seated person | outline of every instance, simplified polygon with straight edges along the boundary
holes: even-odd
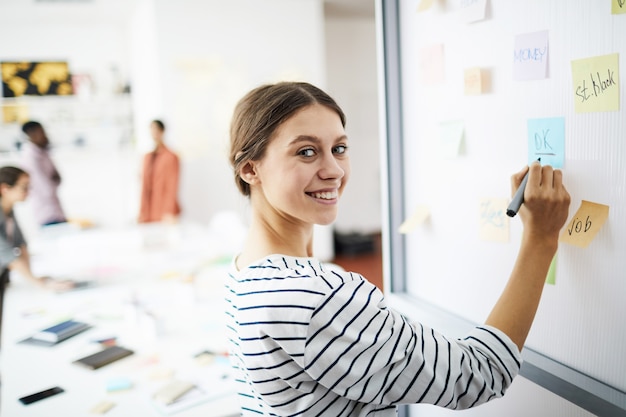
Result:
[[[58,281],[45,277],[37,277],[31,272],[29,255],[24,237],[14,216],[13,207],[18,202],[24,201],[28,195],[29,185],[29,174],[18,167],[6,166],[0,169],[0,268],[2,272],[0,276],[2,291],[8,280],[10,271],[16,271],[23,277],[37,285],[44,288],[59,291],[70,289],[74,284],[70,281]]]

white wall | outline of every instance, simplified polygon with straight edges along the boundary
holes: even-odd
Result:
[[[118,13],[105,13],[86,4],[40,5],[14,1],[0,5],[0,39],[12,39],[0,42],[0,60],[67,60],[73,73],[90,73],[94,79],[95,93],[87,102],[72,98],[24,98],[31,108],[31,117],[43,122],[55,147],[53,154],[64,180],[60,193],[69,216],[89,218],[100,224],[126,224],[135,221],[138,207],[139,167],[141,155],[152,146],[147,123],[154,118],[162,118],[168,127],[166,139],[182,158],[181,199],[184,219],[205,223],[218,211],[233,209],[245,212],[246,202],[237,192],[227,160],[228,126],[235,103],[248,90],[262,83],[291,79],[306,80],[325,88],[325,62],[322,0],[257,0],[203,1],[136,0],[127,2],[113,2]],[[132,108],[112,93],[114,83],[112,67],[117,68],[122,82],[132,82]],[[117,121],[101,115],[111,112],[101,106],[108,106],[128,117],[133,128],[114,132],[109,129]],[[11,143],[22,137],[18,124],[0,125],[0,143]],[[86,131],[77,128],[74,112],[82,112],[92,122]],[[86,137],[93,147],[77,150],[70,144],[78,135]],[[132,143],[120,149],[116,145],[123,141]],[[13,160],[15,155],[4,155],[3,160]]]
[[[113,93],[126,80],[129,66],[126,42],[126,25],[116,14],[88,13],[84,10],[78,15],[72,11],[77,7],[63,4],[34,6],[28,2],[7,1],[0,5],[0,61],[35,61],[58,60],[67,61],[72,74],[90,74],[94,83],[91,96],[71,97],[24,97],[13,99],[0,99],[0,104],[25,104],[29,110],[29,118],[42,122],[54,147],[52,153],[63,179],[60,196],[69,216],[90,219],[100,223],[126,221],[133,216],[137,179],[130,127],[131,116],[129,97]],[[4,149],[16,141],[24,138],[18,123],[0,125],[0,143]],[[22,214],[20,224],[31,236],[37,230],[30,214],[28,200],[17,212]],[[16,162],[19,156],[14,152],[0,155],[3,164]],[[79,137],[84,138],[86,145],[80,149],[72,144]]]
[[[347,120],[346,132],[349,138],[349,150],[351,159],[352,171],[350,182],[342,198],[341,206],[335,228],[341,232],[351,232],[372,233],[381,231],[381,207],[378,109],[376,47],[376,29],[374,17],[364,18],[331,17],[326,19],[326,51],[328,91],[338,102],[346,114]]]
[[[264,83],[290,79],[305,80],[325,87],[323,16],[321,0],[270,0],[192,1],[145,0],[140,6],[147,10],[146,2],[152,5],[156,21],[156,51],[135,66],[133,79],[137,135],[140,149],[144,152],[150,145],[147,128],[150,118],[162,118],[167,126],[166,140],[180,155],[182,160],[181,199],[183,218],[205,222],[217,211],[236,208],[242,211],[246,205],[237,192],[227,157],[228,147],[228,128],[234,105],[250,89]],[[133,42],[133,55],[141,53],[147,56],[154,45],[137,42],[137,36],[143,36],[140,30]],[[155,91],[162,95],[162,106],[154,106]],[[155,109],[154,115],[144,111],[148,105]],[[152,73],[150,81],[145,79],[144,73]]]

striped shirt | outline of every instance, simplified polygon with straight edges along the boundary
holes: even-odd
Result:
[[[488,326],[475,327],[464,340],[452,340],[423,325],[410,322],[404,317],[386,306],[383,294],[373,285],[356,273],[331,271],[314,258],[302,258],[272,255],[240,271],[233,267],[226,284],[226,297],[231,361],[236,373],[242,416],[396,416],[396,405],[410,403],[428,403],[453,409],[468,408],[502,396],[519,371],[521,359],[518,349],[503,332]]]

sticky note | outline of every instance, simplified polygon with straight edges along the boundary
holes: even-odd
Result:
[[[132,388],[133,385],[131,380],[126,377],[115,377],[117,378],[112,378],[107,381],[106,386],[106,391],[111,392],[125,390]]]
[[[619,57],[617,53],[606,55],[571,61],[573,86],[574,94],[575,112],[579,113],[590,112],[615,111],[619,110],[619,94],[620,90],[619,79]]]
[[[423,224],[430,215],[430,211],[428,207],[424,205],[418,205],[414,212],[412,213],[410,217],[405,220],[400,226],[398,231],[403,234],[407,234],[411,232],[421,224]]]
[[[440,155],[444,158],[454,158],[459,155],[464,131],[464,121],[446,121],[439,124],[439,149]]]
[[[540,31],[531,33],[517,35],[515,39],[515,44],[513,56],[513,74],[515,80],[526,80],[545,79],[548,75],[548,31]]]
[[[104,414],[114,407],[115,403],[112,402],[107,400],[103,400],[95,405],[90,409],[90,413],[97,414]]]
[[[546,276],[546,284],[553,285],[555,285],[556,281],[556,263],[557,257],[556,253],[551,262],[548,272]]]
[[[484,71],[477,67],[475,68],[469,68],[464,71],[464,95],[478,95],[483,93],[485,85],[485,75]]]
[[[434,3],[434,0],[421,0],[418,6],[417,11],[417,12],[421,12],[430,9]]]
[[[420,80],[425,84],[438,84],[444,82],[444,51],[443,44],[435,44],[419,49],[419,64]]]
[[[3,123],[7,124],[10,123],[23,123],[29,120],[29,109],[27,105],[21,104],[4,104],[2,107],[2,113],[3,111],[2,119]]]
[[[504,198],[485,198],[480,201],[479,214],[479,234],[480,240],[500,242],[509,242],[509,219],[506,213],[508,203],[508,199]]]
[[[609,210],[609,206],[588,201],[582,200],[581,205],[570,221],[568,222],[559,239],[562,242],[574,245],[583,248],[589,245],[608,218]]]
[[[541,165],[550,165],[555,168],[563,168],[565,155],[565,119],[561,117],[552,118],[530,119],[527,122],[528,144],[528,162],[529,164],[541,157]]]
[[[611,0],[611,13],[614,14],[622,14],[626,13],[626,0]]]
[[[459,11],[461,20],[468,23],[476,22],[485,19],[485,15],[486,7],[487,0],[461,0],[459,5],[460,7]]]

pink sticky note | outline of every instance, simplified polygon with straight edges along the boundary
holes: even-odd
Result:
[[[421,81],[426,84],[438,84],[444,82],[444,59],[443,44],[436,44],[423,48],[419,52],[419,68]]]

